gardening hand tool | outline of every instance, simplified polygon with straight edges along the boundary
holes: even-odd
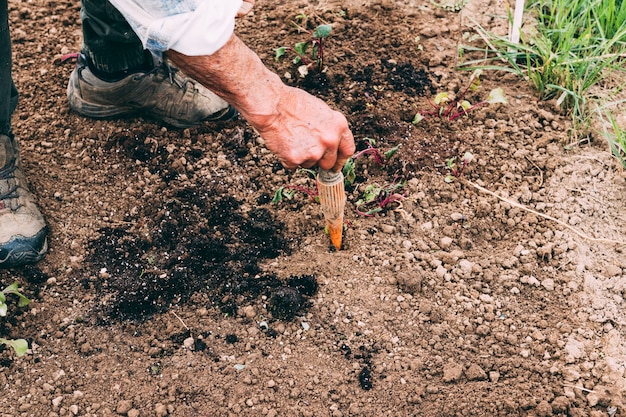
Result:
[[[337,250],[341,250],[344,212],[346,200],[344,185],[344,178],[340,165],[339,169],[325,170],[320,168],[317,177],[317,184],[321,206],[329,233],[331,242]]]

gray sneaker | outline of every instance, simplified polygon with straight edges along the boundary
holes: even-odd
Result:
[[[229,120],[238,115],[237,111],[224,100],[198,83],[179,74],[177,69],[170,66],[166,63],[162,63],[150,71],[133,73],[119,81],[111,82],[104,81],[94,75],[87,64],[87,59],[81,52],[78,56],[76,66],[69,79],[67,93],[70,107],[81,115],[97,119],[133,115],[147,116],[164,122],[175,127],[182,128],[197,126],[206,121],[220,121]]]
[[[19,152],[19,145],[14,138],[4,135],[0,135],[0,268],[12,268],[34,263],[43,258],[48,249],[47,234],[47,227],[40,211],[36,205],[33,196],[28,189],[26,180],[21,167]]]

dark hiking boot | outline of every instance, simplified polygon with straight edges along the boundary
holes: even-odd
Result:
[[[223,121],[232,119],[238,114],[236,110],[220,97],[193,80],[182,76],[177,70],[164,62],[147,72],[137,72],[129,75],[118,81],[108,82],[97,77],[88,66],[87,59],[83,54],[78,54],[77,64],[69,79],[67,93],[70,107],[81,115],[98,119],[133,115],[146,116],[159,120],[178,128],[184,128],[202,125],[206,121]]]
[[[21,167],[19,152],[19,145],[14,138],[4,135],[0,135],[0,268],[12,268],[35,263],[43,258],[48,249],[47,234],[47,227],[40,211],[36,205],[33,196],[28,189],[27,183]]]

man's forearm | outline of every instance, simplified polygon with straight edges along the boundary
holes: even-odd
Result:
[[[275,116],[284,85],[278,76],[267,68],[255,53],[244,44],[237,36],[233,35],[221,49],[212,55],[208,56],[187,56],[174,51],[168,51],[167,55],[178,68],[227,101],[240,111],[243,117],[253,124],[272,122],[264,119]]]
[[[278,76],[267,68],[256,54],[245,45],[239,38],[233,35],[221,49],[209,56],[187,56],[174,51],[168,51],[168,56],[176,66],[234,106],[241,114],[258,132],[265,141],[266,146],[276,155],[285,167],[292,168],[299,166],[307,168],[317,165],[324,169],[339,169],[355,150],[354,140],[346,119],[341,113],[333,110],[321,100],[300,89],[285,85]]]

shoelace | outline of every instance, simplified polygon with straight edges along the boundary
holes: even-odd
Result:
[[[164,79],[168,79],[170,84],[178,86],[185,93],[191,83],[192,89],[194,84],[190,79],[186,79],[181,83],[179,78],[176,77],[176,73],[180,70],[179,69],[171,66],[166,61],[162,61],[159,65],[155,66],[154,68],[147,72],[138,74],[135,77],[137,80],[153,75],[157,76],[162,75]]]
[[[9,179],[14,178],[13,173],[16,169],[15,160],[16,162],[16,157],[12,157],[4,167],[0,168],[0,181]],[[17,191],[17,189],[20,187],[16,184],[7,191],[7,192],[0,194],[0,208],[7,207],[3,200],[16,199],[19,197]]]

